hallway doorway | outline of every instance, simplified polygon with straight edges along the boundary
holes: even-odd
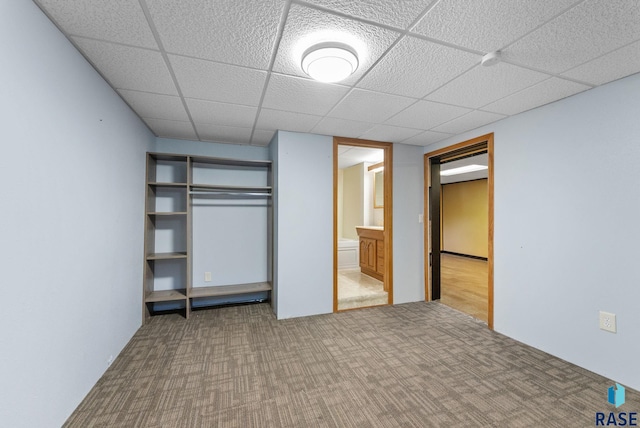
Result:
[[[425,211],[428,219],[425,223],[425,300],[437,300],[488,323],[489,328],[493,328],[493,133],[432,152],[425,154]]]

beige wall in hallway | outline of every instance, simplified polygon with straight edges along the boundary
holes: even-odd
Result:
[[[442,244],[443,250],[463,254],[483,257],[487,257],[488,251],[488,210],[487,179],[478,180],[442,185],[442,225],[443,237]]]

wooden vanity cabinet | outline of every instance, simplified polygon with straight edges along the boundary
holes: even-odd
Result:
[[[377,240],[376,243],[377,247],[376,248],[376,272],[383,276],[384,277],[385,268],[384,267],[384,241],[382,240]]]
[[[379,280],[384,281],[385,268],[384,267],[384,232],[382,228],[368,227],[356,227],[359,238],[359,255],[361,272]]]

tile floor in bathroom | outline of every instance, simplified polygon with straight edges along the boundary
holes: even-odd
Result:
[[[342,269],[338,271],[338,310],[350,309],[355,308],[388,304],[388,294],[383,288],[383,282],[364,274],[360,272],[360,269]]]

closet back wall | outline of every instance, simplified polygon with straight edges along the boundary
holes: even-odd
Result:
[[[192,209],[193,249],[192,258],[194,287],[251,283],[268,281],[267,272],[268,251],[267,232],[269,199],[265,198],[254,199],[226,197],[212,197],[208,196],[192,197]],[[243,168],[235,167],[231,169],[220,166],[208,167],[195,163],[193,169],[193,183],[218,183],[240,186],[267,185],[267,173],[265,169]],[[205,282],[204,272],[212,272],[211,282]]]

